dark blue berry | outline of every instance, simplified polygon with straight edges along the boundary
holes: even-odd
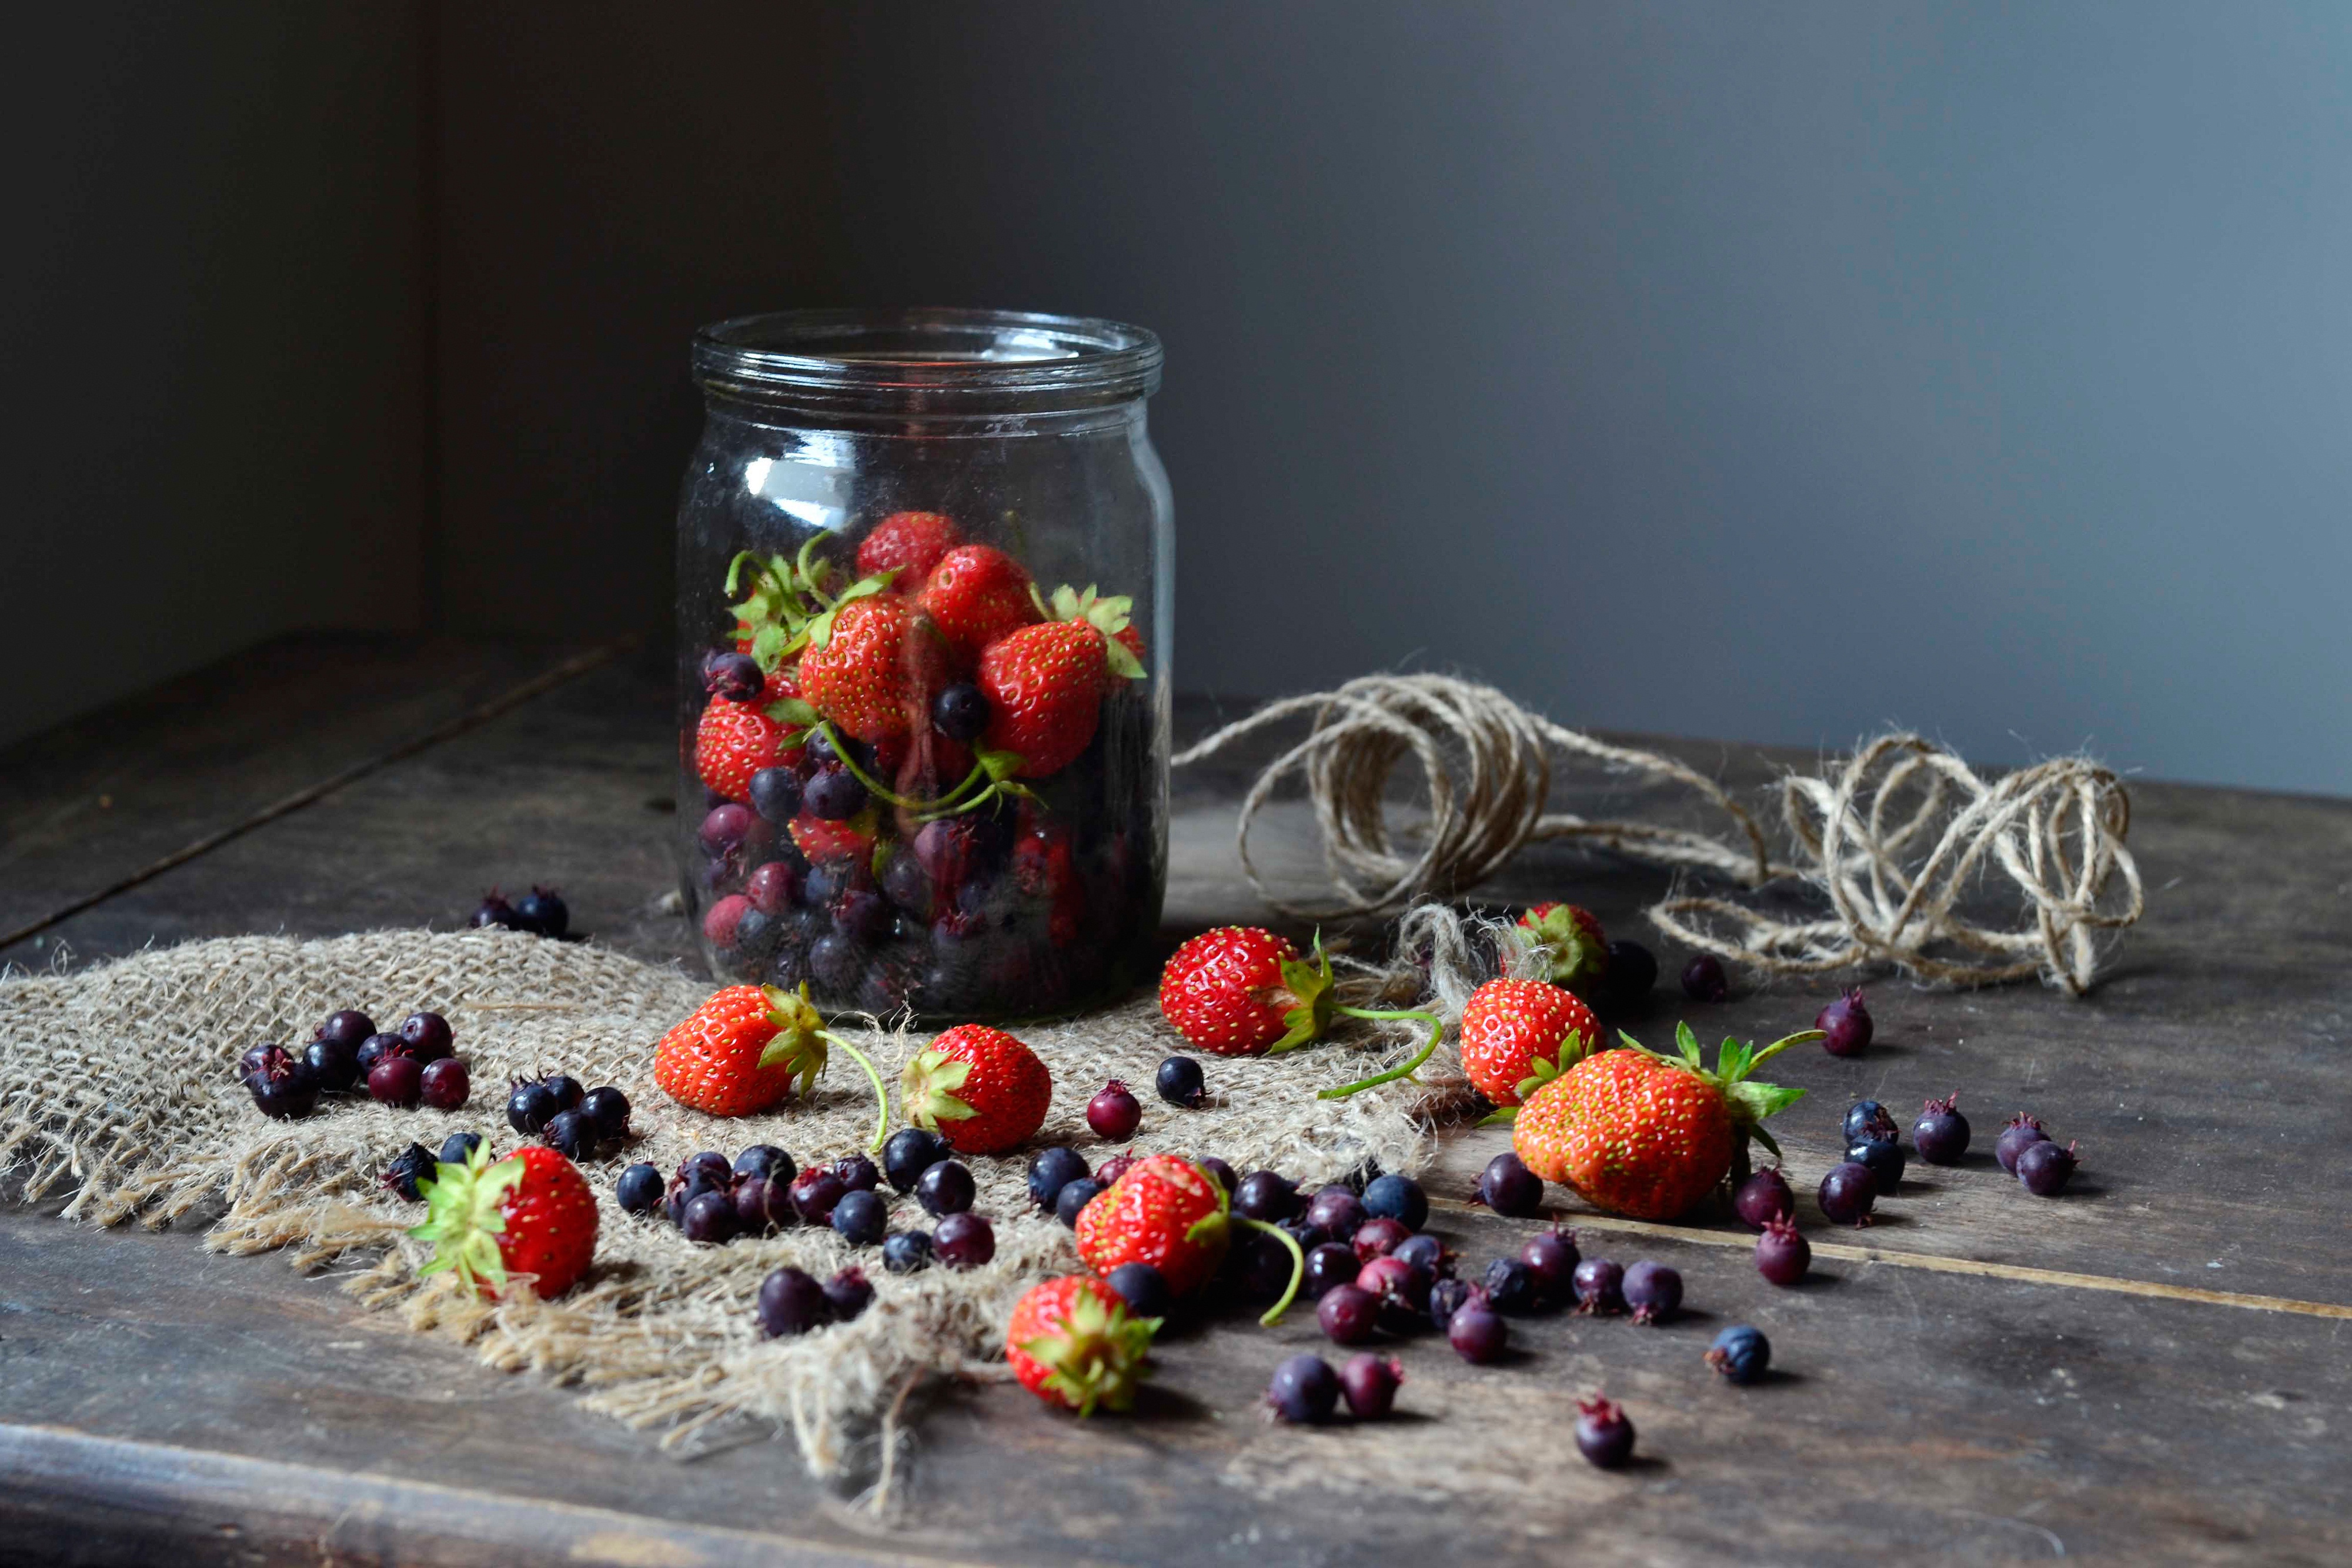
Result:
[[[883,1252],[885,1269],[895,1273],[908,1273],[919,1271],[929,1265],[934,1249],[929,1232],[916,1231],[891,1235],[884,1242]]]
[[[950,1159],[939,1162],[927,1168],[918,1179],[915,1191],[917,1198],[926,1211],[935,1216],[957,1215],[969,1209],[975,1197],[976,1187],[971,1170],[960,1161]]]
[[[884,1170],[892,1186],[902,1194],[911,1191],[924,1170],[950,1155],[950,1146],[937,1133],[910,1126],[892,1134],[884,1146]]]
[[[1433,1278],[1451,1272],[1451,1254],[1434,1236],[1423,1233],[1415,1235],[1397,1245],[1391,1254],[1411,1266],[1426,1271]]]
[[[985,1218],[967,1211],[948,1214],[940,1221],[934,1235],[934,1248],[941,1262],[953,1269],[982,1267],[992,1259],[995,1248],[992,1228]]]
[[[1271,1170],[1258,1170],[1243,1177],[1231,1197],[1232,1212],[1266,1223],[1276,1223],[1291,1217],[1299,1208],[1297,1188],[1288,1179]]]
[[[511,930],[518,929],[515,912],[511,904],[494,890],[488,894],[468,918],[468,926],[477,929],[495,928]]]
[[[449,1134],[443,1144],[437,1160],[442,1164],[463,1165],[467,1163],[474,1150],[480,1146],[482,1140],[479,1134],[470,1132],[457,1132]]]
[[[1230,1197],[1235,1189],[1239,1179],[1230,1164],[1221,1158],[1213,1155],[1201,1157],[1196,1163],[1203,1172],[1213,1178]]]
[[[1832,1223],[1856,1226],[1866,1225],[1878,1191],[1876,1176],[1868,1166],[1850,1161],[1833,1166],[1823,1177],[1816,1196],[1823,1214]]]
[[[357,1079],[363,1081],[386,1051],[404,1046],[397,1034],[391,1032],[380,1032],[370,1036],[362,1042],[355,1055]]]
[[[732,702],[747,702],[762,693],[766,678],[756,660],[744,653],[715,650],[705,655],[700,668],[706,689],[713,695]]]
[[[568,931],[569,915],[568,905],[553,890],[534,887],[531,893],[516,902],[514,908],[517,928],[548,938],[562,938]]]
[[[834,1230],[845,1241],[854,1246],[872,1245],[881,1240],[887,1228],[887,1212],[884,1201],[872,1190],[852,1190],[842,1197],[833,1208],[831,1221]]]
[[[1684,1293],[1683,1278],[1672,1267],[1641,1260],[1625,1270],[1621,1291],[1637,1325],[1668,1322],[1679,1312]]]
[[[310,1042],[303,1051],[301,1059],[322,1091],[339,1092],[351,1089],[360,1077],[357,1057],[358,1046],[337,1039],[320,1038]]]
[[[854,888],[844,893],[834,904],[833,915],[835,928],[840,934],[868,944],[878,942],[890,934],[893,921],[889,904],[877,891]]]
[[[1319,1189],[1307,1206],[1305,1216],[1307,1224],[1339,1240],[1349,1240],[1367,1217],[1360,1199],[1356,1193],[1344,1186],[1334,1184]]]
[[[576,1110],[585,1099],[585,1092],[578,1081],[568,1075],[560,1073],[548,1076],[541,1081],[554,1097],[559,1111]]]
[[[1054,1209],[1056,1218],[1075,1230],[1079,1212],[1102,1190],[1102,1185],[1090,1177],[1075,1179],[1065,1185],[1057,1194]]]
[[[1328,1418],[1337,1406],[1340,1393],[1339,1380],[1328,1364],[1314,1354],[1299,1354],[1284,1361],[1276,1371],[1266,1398],[1276,1416],[1284,1421],[1301,1424],[1319,1423]]]
[[[1863,1099],[1847,1107],[1842,1124],[1845,1140],[1849,1145],[1867,1139],[1890,1138],[1896,1135],[1896,1125],[1884,1105],[1875,1100]]]
[[[1681,985],[1686,996],[1693,1000],[1710,1003],[1719,1003],[1728,999],[1729,987],[1727,975],[1722,962],[1713,956],[1703,954],[1692,959],[1681,975]]]
[[[1477,1191],[1479,1200],[1493,1212],[1505,1217],[1522,1218],[1535,1215],[1542,1206],[1543,1184],[1515,1154],[1507,1152],[1495,1156],[1482,1171]]]
[[[838,1271],[824,1282],[823,1289],[835,1322],[845,1322],[859,1317],[872,1301],[875,1292],[873,1287],[861,1268],[852,1265]]]
[[[839,821],[856,815],[866,804],[869,797],[866,787],[846,768],[835,763],[820,767],[803,785],[803,805],[808,813],[819,819]]]
[[[1123,1301],[1131,1315],[1148,1318],[1163,1318],[1173,1309],[1174,1299],[1164,1277],[1158,1269],[1148,1263],[1131,1262],[1114,1268],[1105,1281],[1108,1288]]]
[[[1660,969],[1655,956],[1643,946],[1633,941],[1613,940],[1607,943],[1609,960],[1604,978],[1604,994],[1613,1008],[1633,1009],[1647,998],[1654,988]]]
[[[772,823],[783,825],[800,814],[803,795],[802,780],[793,769],[779,767],[762,769],[753,774],[748,790],[751,806],[761,817]]]
[[[1751,1385],[1760,1380],[1769,1367],[1771,1354],[1768,1338],[1752,1325],[1740,1324],[1726,1328],[1716,1336],[1704,1358],[1717,1372],[1736,1385]]]
[[[1367,1215],[1396,1219],[1412,1230],[1419,1230],[1426,1224],[1429,1210],[1428,1200],[1420,1185],[1410,1177],[1397,1175],[1384,1175],[1368,1184],[1361,1197]]]
[[[944,687],[932,697],[930,710],[932,726],[942,735],[951,739],[963,742],[974,740],[985,731],[990,718],[990,705],[979,687],[968,683],[956,683]]]
[[[1522,1313],[1534,1311],[1539,1301],[1539,1291],[1532,1271],[1518,1259],[1498,1258],[1490,1262],[1482,1279],[1482,1286],[1493,1309],[1504,1313]]]
[[[786,1266],[775,1270],[763,1280],[758,1291],[757,1312],[762,1333],[771,1338],[803,1334],[828,1323],[833,1318],[832,1305],[823,1286],[812,1276],[797,1267]]]
[[[1621,1265],[1608,1259],[1585,1259],[1575,1267],[1571,1278],[1578,1312],[1593,1315],[1611,1315],[1626,1310],[1622,1291],[1623,1271]]]
[[[381,1185],[409,1201],[420,1201],[422,1195],[417,1185],[420,1180],[430,1181],[436,1179],[436,1162],[432,1153],[419,1144],[412,1143],[388,1165],[381,1178]]]
[[[836,1158],[832,1168],[836,1177],[851,1191],[874,1191],[879,1184],[880,1176],[873,1162],[863,1154],[853,1154]]]
[[[709,1186],[726,1186],[735,1170],[724,1155],[716,1151],[706,1150],[688,1156],[678,1166],[677,1175],[684,1178],[698,1171]]]
[[[791,1199],[791,1182],[787,1179],[751,1176],[736,1178],[730,1192],[740,1229],[748,1234],[761,1235],[779,1229],[799,1218]]]
[[[549,1120],[542,1131],[542,1137],[549,1145],[575,1162],[593,1158],[602,1136],[594,1124],[582,1112],[572,1110],[560,1113]]]
[[[829,994],[843,994],[853,991],[863,970],[865,959],[862,945],[849,936],[835,933],[818,939],[811,947],[808,959],[810,973],[820,988]]]
[[[1051,1210],[1062,1187],[1071,1181],[1087,1176],[1090,1173],[1088,1163],[1076,1150],[1056,1145],[1041,1151],[1030,1160],[1027,1174],[1027,1186],[1032,1197],[1041,1209]]]
[[[1164,1102],[1183,1108],[1198,1108],[1206,1097],[1205,1079],[1202,1068],[1195,1059],[1183,1056],[1171,1056],[1161,1062],[1155,1075],[1155,1089]]]
[[[631,1107],[625,1094],[616,1087],[605,1086],[590,1091],[580,1103],[580,1112],[594,1124],[603,1137],[609,1139],[622,1138],[627,1134]]]
[[[657,1167],[650,1163],[639,1162],[625,1167],[615,1181],[615,1196],[624,1211],[634,1214],[648,1213],[661,1203],[666,1186]]]
[[[719,1244],[729,1241],[738,1233],[739,1222],[734,1202],[728,1193],[714,1190],[699,1194],[685,1204],[679,1224],[685,1237],[688,1241]]]
[[[1447,1332],[1453,1314],[1466,1303],[1473,1292],[1471,1285],[1458,1279],[1449,1277],[1437,1279],[1432,1285],[1427,1312],[1432,1325],[1441,1333]]]
[[[929,878],[911,854],[901,853],[892,857],[878,879],[879,887],[891,904],[921,920],[928,921],[931,916],[932,889]]]
[[[1361,1266],[1351,1247],[1343,1243],[1325,1242],[1306,1249],[1302,1289],[1308,1297],[1318,1298],[1339,1286],[1352,1284]]]
[[[1879,1196],[1892,1197],[1896,1195],[1906,1162],[1901,1144],[1893,1136],[1856,1142],[1847,1151],[1847,1160],[1863,1166],[1872,1173]]]

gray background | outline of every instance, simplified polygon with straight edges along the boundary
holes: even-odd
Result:
[[[1180,504],[1179,685],[1246,697],[1401,664],[1481,674],[1569,723],[1832,746],[1889,721],[1922,727],[1993,761],[2082,747],[2161,775],[2338,792],[2352,761],[2340,653],[2352,353],[2352,5],[1347,5],[593,7],[99,8],[46,19],[6,68],[19,242],[0,255],[10,326],[4,457],[16,480],[0,591],[0,734],[17,733],[281,627],[368,622],[585,634],[659,622],[667,598],[669,506],[697,416],[683,348],[697,321],[772,305],[933,300],[1099,312],[1154,326],[1171,350],[1154,426]]]

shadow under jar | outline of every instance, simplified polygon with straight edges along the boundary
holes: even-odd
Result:
[[[697,334],[693,361],[708,419],[683,486],[678,522],[681,778],[677,837],[686,903],[715,976],[808,989],[825,1011],[913,1012],[929,1023],[1069,1011],[1123,994],[1148,977],[1165,881],[1173,512],[1166,476],[1148,437],[1144,402],[1159,383],[1162,350],[1151,332],[1107,321],[1005,311],[792,311],[726,320]]]

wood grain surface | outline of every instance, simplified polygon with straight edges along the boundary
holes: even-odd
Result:
[[[2352,929],[2352,810],[2344,802],[2136,783],[2133,841],[2150,884],[2150,914],[2086,1002],[2028,988],[1955,997],[1874,984],[1880,1043],[1856,1062],[1803,1049],[1773,1064],[1810,1096],[1780,1122],[1801,1192],[1827,1166],[1843,1105],[1866,1092],[1901,1110],[1958,1089],[1979,1151],[1956,1169],[1919,1167],[1868,1231],[1832,1231],[1806,1206],[1818,1267],[1799,1290],[1765,1285],[1727,1228],[1635,1228],[1560,1208],[1591,1253],[1671,1261],[1687,1278],[1691,1312],[1666,1328],[1559,1316],[1517,1320],[1512,1364],[1474,1369],[1428,1338],[1397,1346],[1409,1377],[1393,1423],[1299,1430],[1264,1422],[1257,1401],[1276,1361],[1321,1343],[1307,1312],[1269,1332],[1236,1321],[1172,1332],[1146,1406],[1129,1420],[1066,1421],[1003,1385],[923,1393],[883,1518],[863,1505],[877,1455],[844,1487],[817,1485],[772,1432],[738,1428],[689,1458],[586,1412],[539,1377],[500,1375],[272,1260],[215,1257],[188,1233],[99,1232],[17,1207],[0,1216],[0,1561],[93,1563],[817,1563],[1848,1562],[1893,1553],[1906,1560],[2341,1563],[2352,1552],[2337,1503],[2352,1477],[2352,1376],[2341,1354],[2351,1296],[2343,958]],[[462,920],[486,885],[559,884],[594,938],[656,960],[686,956],[683,923],[665,909],[675,740],[665,660],[630,653],[578,673],[0,951],[27,968],[257,928],[308,934]],[[15,929],[369,757],[399,749],[543,675],[579,650],[303,642],[274,645],[0,757],[0,928]],[[1245,758],[1178,778],[1168,931],[1260,916],[1230,850]],[[1630,935],[1664,879],[1617,862],[1534,852],[1480,899],[1571,895]],[[1685,1015],[1704,1038],[1772,1036],[1811,1019],[1828,985],[1745,989],[1722,1007],[1686,1006],[1668,988],[1629,1028],[1659,1042]],[[2001,1118],[2026,1108],[2084,1146],[2083,1177],[2061,1201],[2033,1199],[1984,1154]],[[1585,1468],[1568,1438],[1577,1393],[1621,1398],[1640,1429],[1642,1463],[1617,1476]],[[1763,1386],[1730,1388],[1699,1362],[1714,1332],[1739,1321],[1766,1329],[1779,1370]],[[1442,1201],[1433,1225],[1475,1269],[1537,1228]],[[1503,1134],[1450,1133],[1430,1188],[1458,1201]],[[1678,753],[1740,785],[1806,758],[1680,743]],[[1564,776],[1555,797],[1578,810],[1671,810],[1671,800]],[[1278,814],[1265,858],[1302,873],[1315,856],[1301,812]],[[1198,734],[1219,710],[1185,703],[1179,731]],[[1154,1103],[1142,1139],[1181,1135]]]

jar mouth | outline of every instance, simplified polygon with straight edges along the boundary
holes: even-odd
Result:
[[[804,309],[741,316],[708,326],[697,332],[693,346],[694,378],[706,392],[769,405],[888,413],[971,414],[1078,410],[1149,397],[1159,386],[1163,354],[1158,337],[1147,329],[1106,319],[1041,313],[941,308],[881,309]]]

